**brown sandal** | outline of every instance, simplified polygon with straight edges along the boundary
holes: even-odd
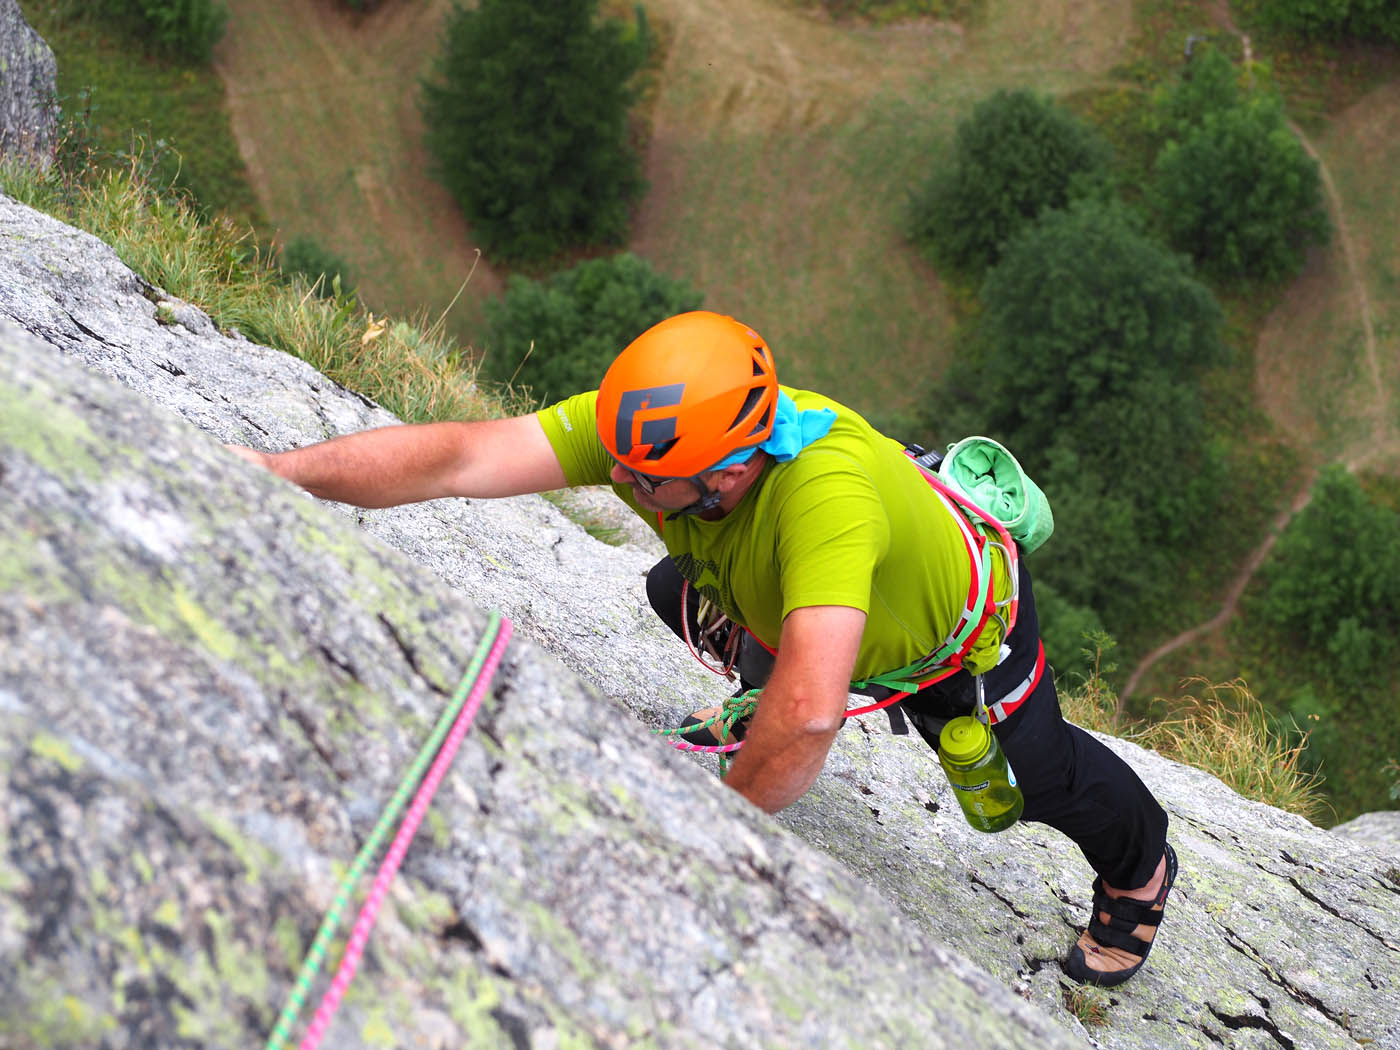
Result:
[[[1162,920],[1166,900],[1174,884],[1178,868],[1175,852],[1168,843],[1164,851],[1166,867],[1160,891],[1153,901],[1108,896],[1100,876],[1093,884],[1093,913],[1087,929],[1072,948],[1065,964],[1065,971],[1073,980],[1105,987],[1112,987],[1123,983],[1135,975],[1145,962],[1155,941],[1156,929]],[[1136,964],[1114,970],[1097,970],[1088,966],[1086,953],[1101,955],[1105,946],[1139,957]],[[1134,935],[1139,927],[1149,927],[1152,935],[1146,940]],[[1110,916],[1107,924],[1100,920],[1101,913]]]

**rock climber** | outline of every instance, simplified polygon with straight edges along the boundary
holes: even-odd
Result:
[[[980,549],[963,513],[931,487],[903,445],[875,431],[858,413],[817,393],[779,386],[771,349],[752,328],[728,316],[697,310],[667,319],[644,332],[616,357],[598,387],[533,413],[506,419],[384,427],[274,454],[234,445],[230,449],[318,496],[371,509],[447,497],[499,497],[605,483],[658,532],[668,553],[647,577],[648,597],[672,631],[729,655],[744,688],[761,687],[757,707],[741,721],[722,722],[705,710],[687,720],[692,742],[724,744],[743,739],[724,782],[768,813],[783,809],[806,792],[822,768],[853,692],[889,697],[888,682],[936,654],[950,654],[949,674],[897,701],[892,725],[908,719],[933,748],[946,720],[973,712],[979,676],[991,729],[1014,770],[1025,800],[1022,819],[1047,824],[1073,840],[1096,873],[1091,919],[1064,961],[1075,980],[1111,987],[1132,977],[1146,961],[1177,873],[1164,811],[1130,766],[1094,737],[1064,720],[1039,636],[1031,580],[1023,561],[992,545],[990,594],[979,609],[970,597]],[[997,611],[1015,592],[1018,609],[1010,631]]]

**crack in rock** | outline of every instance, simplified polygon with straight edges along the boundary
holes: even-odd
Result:
[[[110,342],[98,333],[85,325],[80,321],[69,311],[64,311],[66,315],[69,319],[82,333],[104,345],[112,345]]]
[[[302,731],[308,743],[311,747],[340,782],[347,783],[351,779],[349,771],[342,768],[336,749],[326,740],[319,727],[310,715],[293,702],[284,693],[281,698],[283,708],[289,717]]]
[[[472,953],[481,957],[483,965],[493,974],[506,979],[514,979],[513,973],[499,960],[492,957],[478,933],[463,916],[457,915],[454,920],[445,925],[438,933],[439,939],[445,942],[461,942]]]
[[[998,900],[1020,919],[1030,919],[1030,914],[1021,910],[1008,898],[974,872],[969,874],[969,881],[973,884],[983,888]]]
[[[1289,875],[1288,880],[1301,895],[1338,919],[1356,927],[1372,937],[1386,948],[1392,951],[1400,951],[1400,947],[1393,944],[1358,920],[1344,914],[1336,908],[1309,890],[1295,877]]]
[[[335,653],[325,644],[320,644],[318,649],[325,661],[345,674],[350,680],[363,685],[364,683],[354,666],[346,659],[341,657]]]
[[[416,650],[399,632],[396,627],[383,612],[377,614],[377,618],[403,655],[414,674],[426,683],[432,691],[442,696],[451,696],[450,692],[430,676],[419,663]]]
[[[1268,1015],[1244,1014],[1228,1014],[1207,1003],[1210,1013],[1232,1031],[1250,1028],[1266,1031],[1284,1050],[1296,1050],[1296,1045],[1293,1039],[1279,1029]]]

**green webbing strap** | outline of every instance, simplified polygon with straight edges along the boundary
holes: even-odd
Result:
[[[976,616],[966,620],[958,631],[935,651],[906,666],[851,683],[852,689],[862,689],[872,685],[879,685],[900,692],[916,692],[925,678],[949,659],[960,652],[967,641],[986,619],[987,603],[990,599],[993,579],[992,566],[992,544],[986,543],[982,551],[982,582],[976,602]]]

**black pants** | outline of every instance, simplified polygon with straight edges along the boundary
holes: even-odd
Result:
[[[1148,883],[1163,855],[1168,816],[1130,766],[1097,739],[1063,719],[1051,671],[1048,665],[1037,687],[1007,719],[992,728],[1006,754],[1026,799],[1022,820],[1041,822],[1058,830],[1075,842],[1092,868],[1112,886],[1127,889]],[[993,704],[1030,676],[1038,656],[1039,631],[1029,574],[1022,560],[1018,619],[1006,641],[1011,654],[982,677],[987,704]],[[963,670],[902,701],[900,706],[931,748],[937,748],[937,733],[948,719],[972,712],[975,702],[974,678]],[[682,637],[680,595],[683,579],[668,556],[649,571],[646,592],[655,611],[678,637]],[[686,613],[694,639],[699,596],[691,589]],[[763,684],[767,674],[755,679],[744,673],[746,687]],[[745,650],[763,650],[750,642]]]

